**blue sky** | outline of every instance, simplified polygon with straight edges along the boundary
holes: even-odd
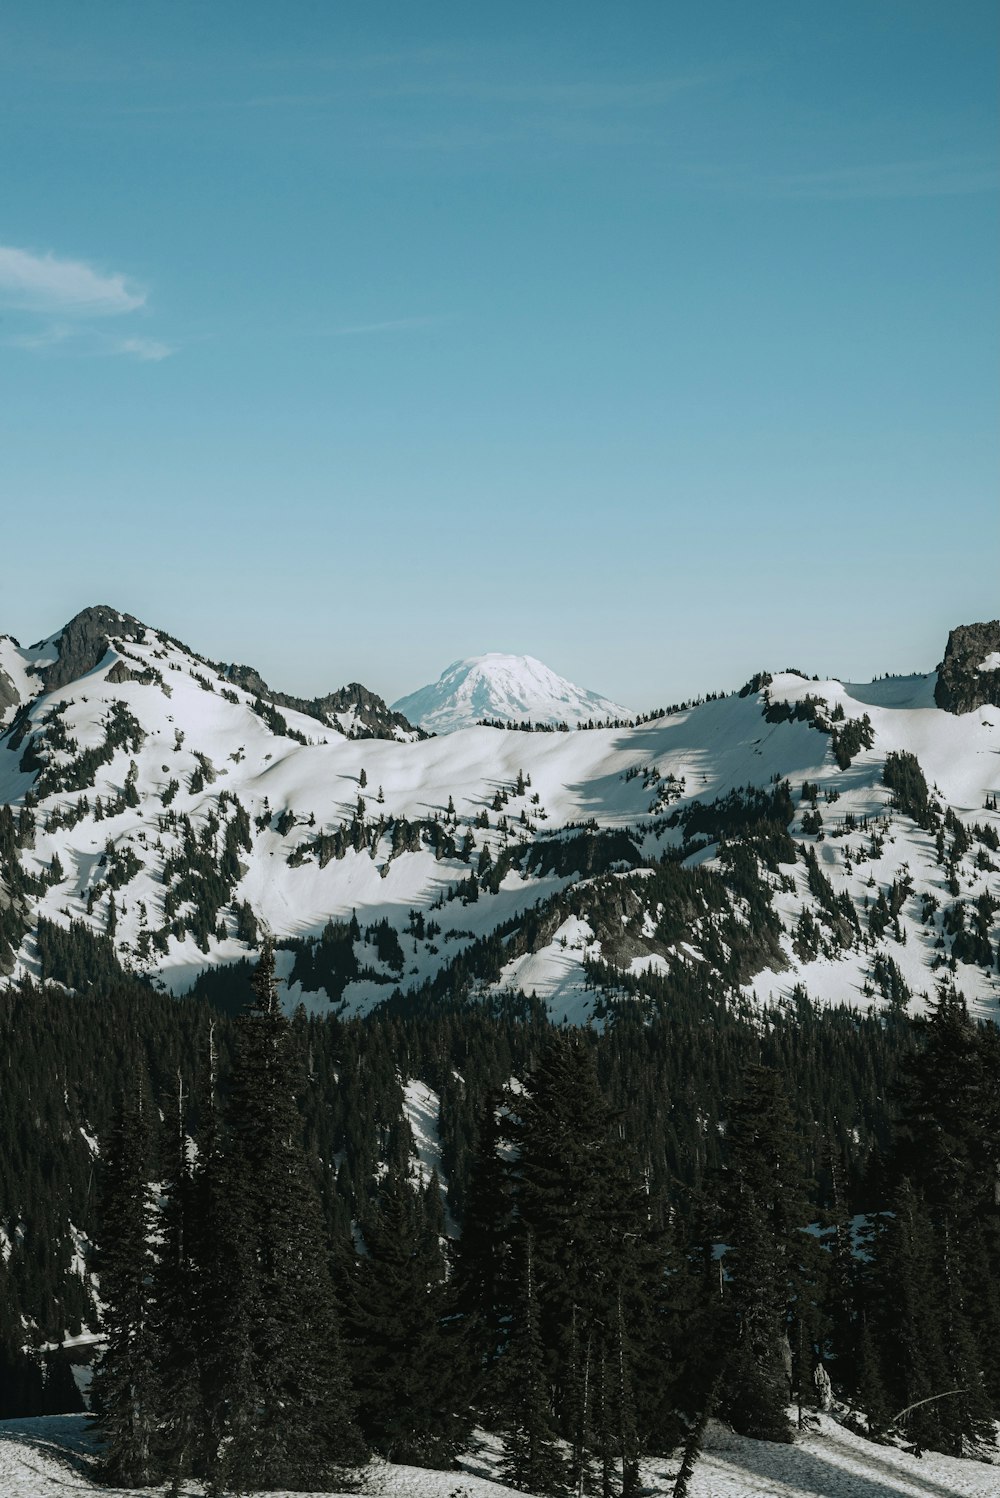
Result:
[[[355,677],[391,699],[432,679],[453,659],[491,649],[531,652],[583,684],[639,707],[740,683],[761,665],[858,676],[934,666],[951,624],[998,615],[998,12],[980,0],[753,3],[350,4],[104,0],[100,5],[12,0],[0,17],[0,488],[4,505],[0,629],[33,641],[89,602],[107,602],[164,627],[212,657],[247,659],[285,690],[322,691]]]

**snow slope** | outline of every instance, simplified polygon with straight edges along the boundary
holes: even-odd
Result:
[[[945,914],[956,901],[970,913],[978,900],[1000,901],[1000,855],[974,839],[950,876],[930,834],[896,811],[881,776],[888,751],[915,753],[934,795],[963,828],[1000,829],[1000,710],[986,705],[957,717],[933,705],[934,677],[893,678],[862,685],[778,675],[761,691],[715,699],[634,727],[536,734],[475,727],[416,742],[355,739],[287,707],[277,725],[254,698],[166,636],[147,629],[144,639],[113,642],[100,662],[80,679],[34,699],[26,719],[0,740],[0,800],[19,818],[29,795],[37,799],[34,830],[17,853],[25,876],[45,885],[27,898],[29,924],[14,970],[38,975],[35,921],[83,922],[98,935],[110,929],[122,963],[181,994],[205,968],[233,962],[252,950],[238,935],[238,907],[246,905],[276,938],[317,939],[328,922],[357,918],[363,933],[355,952],[365,975],[347,983],[340,1002],[355,1011],[422,984],[465,948],[573,886],[584,903],[570,922],[558,915],[526,950],[513,951],[497,986],[538,993],[558,1020],[585,1021],[596,999],[583,964],[600,955],[608,935],[591,924],[588,871],[546,862],[547,853],[590,829],[628,835],[633,862],[653,864],[683,842],[671,814],[742,788],[788,778],[797,808],[790,830],[800,857],[767,877],[783,927],[783,958],[745,983],[747,994],[779,1000],[803,983],[813,999],[869,1006],[883,1001],[871,983],[876,955],[889,955],[920,1005],[933,993],[951,949]],[[801,854],[812,848],[825,877],[856,913],[862,936],[851,947],[802,956],[793,945],[797,923],[816,908]],[[184,924],[196,890],[183,882],[184,846],[206,849],[209,868],[221,867],[224,836],[237,804],[246,815],[248,836],[237,848],[232,877],[200,942]],[[874,742],[842,770],[831,753],[831,736],[805,721],[768,721],[766,707],[819,697],[827,717],[870,718]],[[698,930],[668,948],[655,940],[652,909],[625,960],[630,972],[668,974],[676,964],[701,960]],[[954,979],[980,1014],[1000,1009],[1000,973],[960,960]],[[866,938],[869,904],[901,879],[909,884],[896,927],[874,943]],[[460,890],[485,858],[513,860],[496,889],[470,901]],[[133,723],[129,739],[84,775],[86,753],[104,745],[115,713]],[[363,934],[383,920],[397,933],[400,957],[393,966]],[[816,785],[823,834],[804,830],[804,781]],[[288,999],[326,1013],[328,996],[289,982]],[[31,690],[36,652],[17,652],[22,684]],[[718,869],[718,846],[696,852],[687,862]],[[290,981],[294,954],[279,951],[279,975]],[[1000,926],[993,912],[988,936],[996,953]]]
[[[817,1430],[807,1432],[792,1446],[753,1441],[712,1422],[689,1489],[691,1498],[994,1498],[1000,1488],[1000,1468],[929,1452],[919,1459],[893,1447],[877,1446],[850,1433],[828,1416],[820,1416]],[[93,1440],[85,1416],[53,1416],[0,1423],[0,1493],[6,1498],[122,1498],[137,1493],[165,1493],[166,1489],[111,1489],[96,1482]],[[482,1434],[456,1471],[445,1472],[372,1461],[360,1474],[360,1493],[375,1498],[501,1498],[513,1491],[495,1480],[500,1449],[496,1439]],[[641,1487],[650,1498],[670,1498],[678,1466],[677,1457],[652,1459],[641,1464]],[[188,1482],[180,1490],[190,1498],[202,1492],[200,1483]]]
[[[457,661],[447,668],[436,683],[426,686],[392,704],[394,709],[429,732],[449,733],[487,719],[517,723],[570,724],[632,718],[630,711],[599,695],[574,685],[531,656],[490,653]]]
[[[38,677],[33,672],[33,668],[42,668],[55,660],[57,652],[51,641],[46,641],[31,649],[22,648],[14,638],[8,635],[0,635],[0,728],[11,721],[21,704],[29,700],[38,692],[40,684]]]

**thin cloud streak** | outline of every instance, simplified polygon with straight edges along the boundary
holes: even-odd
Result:
[[[386,97],[438,98],[443,96],[488,104],[523,105],[588,111],[625,108],[638,109],[658,108],[682,93],[725,80],[746,69],[718,70],[649,79],[635,79],[609,83],[592,80],[522,82],[504,83],[472,79],[407,84],[371,91]]]
[[[676,75],[605,82],[596,79],[540,80],[533,82],[507,82],[469,76],[429,78],[417,81],[403,79],[381,83],[363,82],[365,68],[354,64],[327,65],[327,72],[336,67],[355,80],[332,91],[309,89],[221,98],[212,96],[183,101],[147,101],[113,109],[114,114],[133,116],[224,114],[243,111],[339,108],[350,102],[386,103],[408,101],[433,105],[449,103],[475,107],[539,111],[574,116],[615,111],[653,111],[672,102],[679,95],[734,79],[760,67],[736,62],[729,66]],[[373,70],[406,60],[400,56],[372,60],[369,65]],[[424,56],[425,67],[440,59],[432,52]]]
[[[177,351],[175,347],[161,340],[139,336],[121,337],[76,324],[53,324],[38,330],[9,335],[0,341],[3,346],[37,354],[69,355],[87,358],[126,357],[145,362],[159,362],[171,356]]]
[[[49,252],[41,255],[13,246],[0,245],[0,302],[7,306],[26,310],[95,316],[119,315],[139,309],[146,304],[146,292],[129,284],[122,273],[103,274],[84,262],[59,258]]]
[[[769,176],[740,176],[707,168],[693,168],[693,174],[702,177],[707,185],[733,195],[760,198],[824,201],[902,200],[951,197],[993,193],[1000,189],[1000,177],[995,164],[980,157],[957,157],[874,163],[807,172],[786,173]]]

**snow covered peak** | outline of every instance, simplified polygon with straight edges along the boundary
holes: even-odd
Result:
[[[443,672],[439,680],[399,700],[393,708],[428,731],[445,733],[474,725],[482,719],[553,724],[629,718],[631,711],[593,692],[574,685],[531,656],[492,652],[454,662]]]

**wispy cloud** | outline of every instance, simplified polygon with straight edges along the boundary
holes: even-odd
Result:
[[[176,349],[162,340],[136,335],[107,333],[101,321],[146,310],[148,292],[121,272],[105,272],[83,261],[59,257],[50,252],[40,253],[13,246],[0,245],[0,306],[25,319],[29,325],[3,339],[6,346],[37,353],[59,351],[93,357],[123,356],[154,363],[170,356]]]
[[[50,253],[38,254],[17,247],[0,245],[0,297],[6,305],[37,311],[84,314],[90,316],[114,315],[135,311],[146,303],[146,291],[130,285],[122,273],[105,274],[82,261],[61,259]]]
[[[157,339],[139,337],[108,339],[103,352],[106,354],[132,356],[143,362],[159,362],[169,357],[176,351],[175,347]]]

